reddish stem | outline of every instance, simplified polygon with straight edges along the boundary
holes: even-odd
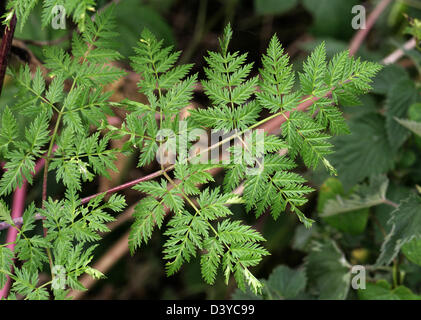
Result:
[[[81,200],[81,204],[85,204],[89,202],[92,199],[96,197],[105,193],[105,194],[109,194],[117,192],[133,186],[141,182],[147,181],[155,178],[161,175],[162,174],[161,170],[160,170],[145,176],[123,184],[107,190],[105,192],[99,193],[86,197]]]
[[[12,209],[11,216],[14,221],[21,220],[24,209],[26,197],[27,186],[28,184],[25,178],[21,187],[16,188],[13,196]],[[18,231],[16,228],[9,228],[7,235],[6,243],[11,243],[7,246],[13,253],[15,245],[14,243],[17,237]],[[9,276],[7,276],[7,281],[4,287],[0,291],[0,299],[7,297],[11,284],[11,280]],[[34,169],[33,175],[37,174],[43,167],[45,164],[45,159],[39,159],[36,164]],[[10,271],[13,272],[13,264]]]
[[[358,51],[362,44],[365,39],[379,17],[391,2],[393,0],[382,0],[375,8],[370,14],[366,22],[366,28],[364,29],[360,29],[355,35],[351,41],[349,48],[349,51],[351,56],[355,54]]]
[[[27,185],[27,181],[25,180],[20,188],[17,188],[14,193],[13,198],[12,210],[11,215],[12,219],[20,218],[23,213],[26,196]],[[17,228],[9,228],[7,235],[6,243],[11,243],[7,246],[12,252],[14,251],[15,243],[18,232]],[[8,294],[11,284],[11,280],[9,276],[7,276],[7,281],[4,287],[0,291],[0,298],[6,298]],[[11,272],[13,272],[13,264],[11,267]]]
[[[8,60],[10,52],[12,45],[13,38],[16,25],[16,15],[13,15],[13,16],[8,27],[5,28],[5,30],[3,34],[2,41],[0,47],[0,96],[1,94],[4,80],[6,72]]]

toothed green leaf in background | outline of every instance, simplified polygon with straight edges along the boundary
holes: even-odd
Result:
[[[420,300],[421,297],[415,294],[408,288],[404,286],[399,286],[394,288],[385,280],[380,280],[375,283],[368,282],[365,289],[358,289],[358,296],[360,300]]]
[[[401,80],[398,82],[394,83],[387,93],[386,108],[386,127],[389,141],[391,145],[395,150],[400,148],[401,146],[409,136],[410,132],[404,127],[398,123],[395,118],[402,118],[406,116],[410,106],[417,100],[417,91],[412,80]]]
[[[265,282],[266,286],[265,290],[269,292],[270,296],[276,299],[292,299],[296,298],[299,294],[303,292],[306,286],[307,282],[306,274],[304,270],[295,270],[290,268],[282,265],[275,268],[270,275],[267,281]]]
[[[326,180],[320,189],[318,201],[318,210],[321,217],[329,224],[341,231],[356,234],[362,233],[365,229],[368,220],[369,210],[370,207],[384,203],[386,199],[386,192],[388,184],[388,180],[384,177],[377,177],[370,180],[370,185],[358,185],[349,192],[345,193],[341,182],[335,178],[330,178]]]
[[[342,38],[352,34],[356,31],[354,31],[350,22],[353,18],[352,7],[360,3],[356,0],[320,0],[316,1],[312,0],[303,0],[302,4],[308,11],[313,16],[314,20],[311,30],[315,35],[322,36],[337,37]]]
[[[314,243],[310,252],[306,259],[306,273],[310,283],[314,285],[317,290],[318,298],[322,300],[342,300],[346,298],[350,289],[351,273],[351,267],[338,247],[331,239],[322,243]]]

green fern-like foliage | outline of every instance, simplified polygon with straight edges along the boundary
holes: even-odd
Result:
[[[65,3],[83,32],[74,34],[71,53],[54,46],[44,49],[46,74],[39,69],[33,75],[27,66],[10,72],[20,88],[17,103],[1,110],[0,154],[6,161],[5,171],[0,180],[0,196],[5,197],[27,180],[31,185],[37,159],[45,157],[46,169],[66,190],[65,198],[57,200],[43,196],[41,208],[31,204],[25,212],[14,252],[0,245],[0,285],[5,282],[5,275],[10,275],[14,281],[12,293],[26,296],[30,299],[44,299],[50,297],[45,285],[37,286],[38,274],[48,267],[53,275],[55,266],[64,266],[68,288],[84,289],[76,278],[85,272],[97,278],[102,275],[89,266],[99,234],[108,230],[106,224],[114,219],[112,212],[120,212],[126,205],[123,196],[113,195],[106,201],[103,195],[94,195],[89,202],[80,200],[83,183],[109,174],[108,169],[117,170],[114,162],[118,153],[137,154],[137,167],[144,167],[159,159],[160,169],[151,180],[139,183],[132,188],[140,193],[129,237],[131,253],[147,244],[156,228],[164,230],[163,255],[168,276],[178,272],[184,264],[198,257],[204,281],[212,285],[221,273],[227,282],[233,277],[242,291],[249,287],[255,293],[261,292],[263,284],[250,271],[269,253],[264,247],[264,237],[255,229],[234,218],[230,206],[239,203],[258,217],[268,210],[275,220],[286,211],[292,211],[307,228],[314,222],[299,211],[312,190],[304,177],[294,171],[301,159],[308,168],[316,168],[322,163],[332,175],[336,171],[326,158],[333,150],[329,140],[334,135],[350,132],[337,105],[345,101],[358,102],[358,96],[370,90],[371,79],[379,69],[379,65],[349,57],[348,52],[339,53],[328,63],[324,44],[317,47],[307,60],[297,78],[277,37],[273,37],[262,59],[258,75],[253,75],[253,63],[247,62],[247,54],[229,51],[232,29],[228,25],[220,42],[220,50],[206,55],[205,79],[200,83],[209,101],[207,108],[190,109],[187,116],[182,117],[180,112],[190,106],[198,79],[198,74],[190,75],[191,65],[176,64],[181,53],[167,47],[148,30],[144,30],[131,61],[132,69],[140,75],[139,91],[146,96],[148,104],[126,99],[117,103],[110,103],[111,92],[103,91],[104,87],[123,77],[125,73],[112,64],[121,57],[113,46],[114,25],[111,6],[92,20],[81,16],[93,4],[89,1],[70,1]],[[205,129],[224,134],[224,139],[195,153],[186,152],[195,148],[199,136]],[[9,1],[9,6],[23,23],[36,1]],[[128,111],[124,121],[120,126],[108,125],[106,116],[113,114],[111,106]],[[273,119],[281,119],[281,135],[257,131]],[[38,216],[44,217],[43,224],[47,236],[31,235]],[[0,218],[16,228],[7,206],[0,201]],[[224,170],[223,187],[216,187],[210,170]],[[68,290],[55,287],[56,276],[49,283],[56,299],[64,298]],[[44,23],[48,23],[50,10],[58,1],[44,1]],[[203,161],[203,157],[222,147],[222,158]],[[109,141],[127,137],[122,149],[111,149]],[[16,257],[25,263],[12,274],[8,270]],[[18,126],[17,114],[26,118],[28,125],[22,129]]]
[[[34,7],[39,3],[42,3],[43,10],[42,13],[42,25],[45,27],[50,24],[58,12],[53,11],[55,7],[60,6],[66,11],[61,13],[66,17],[72,17],[72,19],[78,26],[81,31],[85,31],[89,18],[88,12],[94,12],[95,10],[96,0],[45,0],[41,1],[37,0],[8,0],[7,7],[9,11],[5,16],[4,23],[8,24],[13,14],[15,14],[19,24],[22,28]]]
[[[49,75],[44,75],[39,68],[32,77],[28,66],[10,72],[20,89],[17,101],[13,106],[3,108],[1,115],[2,128],[0,141],[1,157],[6,160],[5,171],[0,180],[0,196],[7,196],[25,180],[31,185],[37,159],[45,157],[47,170],[67,189],[65,198],[61,200],[45,199],[40,209],[32,203],[23,214],[23,224],[19,227],[11,220],[9,211],[5,206],[1,219],[19,230],[14,253],[5,247],[1,247],[2,275],[0,282],[5,282],[3,277],[7,274],[13,279],[12,296],[18,294],[30,299],[49,298],[46,285],[38,288],[38,273],[48,267],[52,273],[55,266],[63,266],[67,287],[54,286],[54,278],[49,282],[56,298],[64,298],[70,288],[81,290],[83,286],[78,282],[78,276],[88,273],[98,278],[101,274],[89,267],[97,241],[101,238],[97,232],[107,232],[106,223],[115,219],[109,212],[120,212],[125,206],[125,199],[118,194],[105,201],[101,195],[83,206],[77,193],[81,188],[81,182],[90,181],[97,175],[107,176],[109,169],[115,168],[114,162],[117,151],[108,147],[109,137],[97,131],[90,131],[90,125],[98,126],[108,113],[112,115],[108,100],[111,93],[102,91],[102,87],[120,78],[125,73],[111,65],[112,61],[121,57],[112,47],[113,28],[112,7],[96,17],[95,22],[87,19],[85,32],[81,35],[75,34],[73,40],[73,50],[70,54],[56,47],[45,48],[45,64],[49,71]],[[37,215],[45,218],[43,224],[48,236],[31,235],[36,226]],[[10,255],[24,262],[21,268],[15,268],[15,274],[8,273],[11,262]],[[17,114],[30,124],[22,130],[18,127]]]
[[[116,35],[111,31],[114,26],[110,9],[98,16],[95,22],[88,21],[86,31],[82,36],[74,34],[72,55],[56,47],[45,48],[45,65],[50,71],[49,75],[52,79],[48,87],[39,68],[32,79],[29,67],[24,67],[18,70],[10,70],[20,87],[19,102],[14,105],[13,111],[34,119],[24,134],[25,139],[20,140],[15,118],[12,111],[6,107],[2,117],[4,131],[1,148],[7,163],[7,170],[0,180],[0,195],[7,195],[17,186],[21,186],[24,177],[31,183],[36,159],[46,152],[52,157],[49,170],[57,170],[57,179],[70,189],[80,190],[80,181],[91,181],[94,173],[107,176],[106,170],[114,167],[113,162],[117,151],[107,150],[108,137],[99,138],[99,133],[89,134],[89,125],[99,125],[101,120],[106,120],[106,115],[112,113],[108,103],[111,92],[103,92],[102,87],[120,78],[124,72],[108,64],[121,56],[110,47],[110,38]],[[52,135],[50,135],[49,124],[54,114],[58,116]],[[65,95],[65,81],[72,84]],[[54,144],[57,144],[58,152],[51,153]]]
[[[256,231],[238,221],[232,220],[228,206],[238,198],[232,191],[243,184],[244,188],[242,199],[247,211],[254,211],[257,217],[269,209],[275,219],[289,207],[308,228],[313,222],[298,209],[307,201],[306,194],[312,191],[303,177],[292,171],[296,166],[296,160],[300,156],[308,167],[315,168],[322,162],[331,173],[336,172],[325,156],[333,152],[329,140],[333,134],[349,132],[342,115],[336,105],[344,98],[356,100],[359,95],[370,90],[370,80],[380,68],[377,64],[365,62],[349,57],[347,52],[339,54],[331,61],[327,63],[324,44],[320,45],[308,59],[300,76],[299,89],[295,90],[295,76],[277,37],[273,37],[263,58],[259,76],[249,78],[253,65],[246,62],[247,55],[228,51],[232,33],[228,25],[220,42],[220,52],[209,52],[205,59],[208,65],[205,69],[206,79],[201,84],[211,104],[208,108],[189,110],[186,131],[191,132],[196,129],[207,128],[233,133],[226,139],[236,141],[236,145],[227,147],[225,151],[243,155],[242,161],[228,164],[191,164],[192,158],[179,154],[175,164],[171,168],[175,170],[173,179],[164,172],[165,178],[158,182],[142,182],[134,188],[147,195],[135,208],[135,222],[131,230],[129,243],[132,251],[149,240],[155,227],[163,228],[165,216],[170,212],[174,212],[167,224],[164,234],[168,237],[163,251],[169,276],[178,271],[184,262],[188,262],[200,252],[203,279],[209,283],[213,283],[219,269],[225,275],[227,282],[232,273],[241,289],[248,284],[254,292],[259,292],[262,284],[250,274],[249,268],[255,266],[268,253],[259,243],[265,239]],[[128,122],[123,128],[131,137],[130,143],[138,146],[141,150],[139,166],[152,160],[150,149],[158,150],[157,129],[176,127],[178,112],[187,105],[191,96],[194,76],[185,78],[191,65],[172,67],[180,53],[171,53],[171,48],[161,49],[162,43],[157,40],[146,30],[136,50],[137,54],[132,60],[134,69],[143,75],[139,85],[141,91],[149,98],[150,106],[130,101],[125,102],[133,111],[131,115],[142,115],[141,122],[153,121],[156,113],[160,118],[158,128],[148,125],[146,129],[136,128]],[[240,137],[276,117],[283,117],[282,137],[264,134],[263,147],[259,152],[257,143],[252,134],[244,138]],[[226,170],[223,194],[219,188],[199,190],[195,185],[204,184],[214,180],[206,171],[220,165]],[[308,112],[296,108],[299,104],[312,100],[313,104]],[[262,109],[267,109],[272,115],[259,121]],[[249,155],[253,152],[261,161],[255,161]],[[251,165],[258,171],[249,175]],[[197,204],[190,199],[193,194],[197,199]],[[212,145],[201,154],[216,147]],[[281,150],[287,150],[286,154],[280,155]],[[169,86],[168,78],[173,79]],[[171,123],[165,121],[171,117]]]

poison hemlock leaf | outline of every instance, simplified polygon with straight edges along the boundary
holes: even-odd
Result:
[[[41,2],[43,6],[42,19],[42,25],[44,27],[51,23],[52,19],[55,17],[54,12],[57,14],[58,12],[53,10],[54,7],[60,5],[64,7],[66,16],[71,16],[73,20],[78,26],[81,32],[85,30],[86,24],[90,17],[87,13],[90,11],[95,11],[95,0],[69,0],[65,1],[57,0],[45,0]],[[18,23],[22,29],[28,18],[33,8],[41,1],[37,0],[9,0],[7,8],[12,10],[16,14]]]
[[[95,12],[95,0],[68,0],[64,2],[59,0],[43,0],[43,10],[42,19],[44,27],[49,24],[54,17],[53,12],[53,8],[57,5],[61,5],[65,8],[67,16],[71,16],[73,20],[78,26],[81,31],[85,31],[86,25],[90,19],[89,12]]]
[[[3,117],[9,118],[11,122],[8,126],[12,136],[9,137],[10,145],[14,145],[6,153],[5,157],[8,161],[5,166],[6,171],[1,178],[0,183],[0,195],[7,195],[17,186],[21,186],[24,178],[30,183],[32,183],[32,176],[35,165],[35,158],[41,156],[44,151],[43,148],[49,140],[48,122],[50,118],[44,113],[39,113],[38,115],[25,130],[25,140],[21,141],[10,141],[14,134],[13,131],[16,126],[16,122],[7,109]]]
[[[6,161],[5,172],[0,179],[0,195],[7,195],[26,179],[31,185],[36,161],[42,157],[48,158],[49,170],[65,185],[65,199],[44,201],[42,208],[36,208],[32,202],[23,213],[23,223],[18,232],[13,258],[21,262],[16,266],[11,294],[20,294],[29,299],[50,299],[46,286],[38,286],[38,274],[45,271],[46,264],[62,266],[67,280],[65,288],[84,289],[77,277],[85,273],[99,278],[100,274],[89,267],[97,241],[101,239],[99,233],[109,231],[107,224],[115,219],[110,212],[119,212],[126,206],[123,196],[113,195],[104,203],[104,195],[97,196],[87,204],[81,205],[76,190],[81,190],[81,182],[90,181],[97,175],[108,176],[108,169],[115,169],[114,160],[117,151],[109,148],[110,137],[106,134],[100,137],[100,131],[90,130],[90,125],[98,126],[101,120],[106,120],[106,115],[112,115],[108,100],[113,93],[102,90],[104,86],[122,77],[125,73],[113,66],[113,61],[121,57],[113,48],[114,26],[111,7],[96,16],[95,21],[88,19],[84,22],[84,33],[73,35],[72,52],[67,52],[54,46],[46,47],[44,60],[52,80],[47,87],[44,75],[39,67],[33,74],[28,66],[10,71],[20,89],[17,103],[11,108],[4,108],[1,115],[2,127],[0,138],[0,152]],[[91,0],[66,2],[72,15],[87,18],[86,11]],[[9,267],[9,249],[1,247],[1,283]],[[46,237],[34,233],[37,213],[45,217],[42,224],[47,231]],[[19,112],[27,124],[19,131],[14,115]],[[53,290],[54,298],[64,298],[69,290]],[[12,224],[9,217],[2,214],[3,219]],[[46,1],[44,5],[53,5],[55,1]],[[31,8],[27,1],[22,1],[28,6],[25,10]],[[24,18],[24,11],[16,13]],[[65,82],[71,83],[65,91]],[[57,147],[53,153],[54,143]]]
[[[50,299],[45,286],[37,287],[38,279],[38,274],[43,268],[44,263],[49,261],[46,250],[50,252],[51,263],[62,267],[62,275],[66,279],[62,286],[84,291],[84,286],[76,279],[85,272],[97,276],[101,276],[88,265],[93,260],[93,251],[97,245],[93,243],[101,238],[97,232],[104,232],[109,231],[105,224],[115,219],[105,210],[120,212],[125,206],[125,201],[123,197],[116,195],[111,196],[107,203],[101,204],[103,196],[97,197],[84,206],[80,206],[80,202],[74,193],[68,192],[65,200],[57,201],[49,200],[45,202],[44,209],[40,209],[40,214],[45,217],[44,226],[49,230],[46,238],[39,235],[29,237],[28,232],[35,228],[35,207],[32,203],[25,211],[23,218],[23,224],[19,231],[16,245],[14,250],[16,258],[24,262],[21,268],[15,267],[15,271],[12,292],[23,295],[29,299]],[[2,247],[0,261],[7,262],[8,253]],[[53,290],[56,298],[68,294],[61,290]],[[8,270],[7,266],[2,266],[2,269]]]
[[[56,174],[57,182],[62,181],[66,187],[78,190],[81,190],[81,182],[91,181],[97,174],[110,178],[108,171],[109,169],[117,171],[114,161],[116,160],[116,154],[120,151],[108,148],[109,137],[99,138],[99,131],[88,137],[83,134],[79,135],[80,139],[74,139],[75,135],[71,130],[64,130],[58,141],[58,150],[54,153],[58,156],[53,158],[49,170],[56,170]]]
[[[38,282],[39,282],[39,278],[37,273],[33,273],[24,267],[16,270],[15,269],[16,279],[13,283],[12,288],[13,292],[24,296],[31,300],[47,300],[49,297],[49,295],[46,287],[36,287]]]
[[[131,228],[129,239],[129,246],[132,254],[136,248],[139,247],[142,242],[146,242],[151,238],[152,232],[156,225],[159,229],[162,225],[163,220],[166,213],[162,201],[157,200],[152,197],[148,197],[141,200],[136,206],[134,215],[135,221]]]
[[[295,78],[289,60],[275,35],[270,42],[267,52],[262,58],[261,81],[256,77],[249,78],[252,67],[252,63],[247,63],[247,55],[228,51],[233,30],[228,25],[220,40],[220,52],[209,52],[205,59],[208,65],[205,69],[206,80],[201,83],[212,105],[207,108],[189,110],[186,133],[196,129],[211,128],[225,133],[233,131],[234,146],[226,149],[233,156],[242,156],[241,160],[226,165],[227,172],[224,181],[225,196],[217,189],[207,189],[200,191],[196,185],[212,181],[202,170],[192,170],[185,163],[185,157],[179,156],[175,165],[175,178],[180,179],[181,183],[175,184],[170,177],[157,182],[142,182],[134,188],[147,195],[135,209],[135,221],[128,240],[132,251],[149,240],[155,227],[162,228],[167,211],[175,214],[169,219],[164,234],[168,237],[163,250],[167,273],[171,275],[178,271],[184,263],[192,260],[202,250],[201,261],[202,276],[206,282],[212,284],[221,265],[227,282],[232,273],[238,285],[243,290],[246,282],[254,293],[258,293],[263,285],[252,276],[248,268],[256,265],[268,252],[257,243],[264,240],[261,235],[250,228],[230,219],[231,212],[227,207],[235,197],[230,192],[244,182],[243,200],[247,211],[255,210],[257,217],[269,209],[275,219],[288,208],[296,214],[306,227],[310,227],[313,221],[305,216],[298,208],[307,202],[305,195],[314,190],[305,185],[306,180],[298,174],[290,171],[296,166],[293,160],[300,155],[308,167],[316,167],[321,162],[333,173],[334,169],[325,157],[332,152],[332,146],[328,141],[332,134],[347,133],[348,129],[341,114],[334,105],[345,95],[355,97],[370,90],[371,79],[380,68],[377,64],[365,62],[350,57],[344,52],[328,63],[324,45],[320,45],[308,59],[300,76],[301,90],[293,92]],[[171,47],[163,48],[163,42],[156,39],[149,31],[145,30],[132,61],[133,68],[143,76],[139,86],[149,101],[149,105],[131,101],[124,101],[135,116],[143,116],[138,120],[144,125],[135,126],[128,121],[121,129],[113,128],[113,132],[130,135],[130,141],[141,150],[140,166],[151,162],[155,150],[163,146],[157,139],[158,127],[151,126],[159,112],[159,129],[173,129],[173,124],[165,119],[177,116],[181,109],[187,106],[192,94],[192,87],[196,78],[187,76],[190,65],[174,67],[180,52],[173,52]],[[286,119],[282,129],[283,139],[267,134],[261,151],[253,137],[238,137],[254,127],[263,108]],[[319,115],[315,120],[306,112],[292,111],[300,102],[300,97],[307,94],[318,97],[310,113],[318,111]],[[189,195],[197,195],[199,200],[194,206],[189,199]],[[324,97],[331,89],[334,98],[330,100]],[[288,156],[277,155],[282,150],[288,149]],[[255,90],[259,84],[261,91]],[[288,118],[285,113],[291,111]]]
[[[254,292],[260,291],[262,286],[258,280],[253,277],[248,268],[256,265],[268,252],[257,243],[265,240],[257,231],[237,221],[231,221],[228,217],[233,213],[225,206],[238,196],[231,194],[220,195],[219,189],[202,191],[194,215],[183,208],[186,197],[182,191],[183,183],[173,189],[163,178],[160,183],[156,182],[147,182],[141,183],[134,188],[140,191],[146,192],[149,196],[143,199],[135,209],[135,222],[130,233],[129,242],[132,251],[142,243],[148,241],[155,226],[161,227],[165,213],[164,205],[176,214],[168,222],[165,234],[169,238],[164,245],[164,258],[168,261],[166,265],[167,273],[171,275],[178,271],[184,262],[188,262],[197,255],[198,250],[206,250],[201,256],[201,267],[204,280],[208,283],[213,284],[218,270],[222,266],[227,281],[232,272],[240,288],[245,289],[245,283],[249,285]],[[191,172],[192,176],[196,176],[196,181],[200,181],[200,170]],[[176,172],[181,176],[183,168],[176,168]],[[212,222],[221,218],[225,218],[216,224]]]
[[[3,247],[0,247],[0,269],[3,270],[10,270],[10,266],[12,265],[13,261],[13,253],[9,248],[5,247],[1,246]],[[7,279],[6,275],[2,272],[0,272],[0,287],[2,287],[3,288],[5,284]]]
[[[49,124],[54,111],[59,114],[56,125],[57,129],[63,124],[63,130],[57,130],[53,135],[58,136],[57,141],[60,157],[54,158],[49,170],[57,169],[56,178],[69,188],[80,189],[80,180],[89,181],[93,179],[93,174],[88,167],[96,174],[108,175],[106,168],[115,168],[113,161],[113,151],[106,151],[108,139],[99,140],[99,132],[89,137],[85,128],[91,124],[98,125],[100,120],[106,120],[106,114],[112,114],[107,104],[111,92],[103,92],[101,86],[112,83],[125,73],[109,64],[121,56],[112,48],[112,39],[116,34],[111,31],[114,27],[111,7],[96,17],[95,22],[88,19],[85,32],[81,35],[75,33],[72,49],[73,57],[63,50],[53,46],[45,48],[46,67],[51,69],[50,74],[53,78],[48,90],[39,67],[33,78],[27,65],[19,70],[10,72],[16,79],[22,93],[20,102],[14,107],[33,120],[24,132],[25,140],[16,140],[16,121],[8,108],[2,114],[3,122],[8,122],[0,139],[1,149],[7,162],[5,172],[0,181],[0,195],[7,195],[17,186],[21,186],[25,178],[31,185],[35,164],[35,160],[47,152],[51,153],[52,145],[55,139],[50,136]],[[72,80],[72,85],[66,97],[63,97],[65,79]]]
[[[6,106],[1,117],[1,121],[0,142],[0,155],[3,155],[7,154],[10,145],[12,145],[14,140],[18,139],[18,132],[16,119],[10,109]]]
[[[145,105],[134,101],[123,101],[129,108],[132,112],[132,117],[128,118],[125,125],[119,130],[124,134],[128,134],[131,136],[130,143],[141,150],[138,166],[141,167],[150,163],[154,160],[157,153],[158,147],[157,137],[158,133],[158,128],[162,131],[169,130],[178,134],[180,129],[173,125],[178,122],[170,120],[174,117],[178,117],[179,112],[189,104],[193,94],[193,87],[197,80],[197,75],[187,76],[192,66],[191,64],[175,66],[181,52],[173,52],[173,46],[163,48],[163,40],[158,41],[157,39],[149,30],[145,29],[142,33],[142,37],[135,49],[136,55],[131,58],[133,69],[145,78],[139,83],[140,91],[149,99],[149,105]],[[154,118],[157,112],[160,117],[159,128]]]
[[[206,94],[215,106],[204,110],[192,110],[191,115],[191,119],[199,125],[227,132],[237,129],[242,131],[255,123],[261,110],[260,104],[250,102],[249,99],[254,97],[258,80],[258,76],[247,80],[253,65],[252,63],[246,64],[247,54],[240,54],[239,52],[229,53],[228,47],[232,37],[232,31],[229,25],[225,30],[224,37],[220,39],[221,53],[209,52],[209,56],[204,58],[210,66],[204,69],[208,80],[202,82],[203,87]]]
[[[145,196],[136,206],[129,241],[131,252],[149,241],[155,228],[163,228],[165,223],[163,253],[168,276],[178,272],[184,264],[199,256],[202,276],[206,283],[213,284],[221,272],[227,284],[233,276],[240,290],[261,293],[264,286],[250,271],[269,253],[262,244],[265,240],[258,231],[239,220],[234,220],[230,205],[244,203],[247,211],[254,211],[257,217],[269,210],[276,220],[286,210],[293,211],[307,229],[313,222],[298,208],[307,202],[307,194],[313,191],[301,175],[293,171],[300,156],[308,168],[315,168],[322,163],[331,174],[336,172],[326,157],[334,150],[329,138],[349,131],[342,115],[336,105],[347,98],[354,101],[371,89],[371,80],[379,69],[379,65],[349,57],[345,51],[327,62],[325,44],[318,46],[305,63],[299,78],[299,88],[294,91],[296,79],[288,58],[276,36],[272,38],[259,70],[260,75],[250,76],[253,66],[245,54],[228,50],[233,31],[227,26],[221,39],[219,52],[209,52],[206,57],[204,91],[210,102],[209,108],[191,109],[182,124],[180,113],[190,105],[198,75],[189,75],[192,65],[176,65],[180,55],[145,29],[130,61],[133,68],[140,76],[139,91],[147,97],[148,103],[126,100],[110,103],[112,93],[102,89],[126,75],[113,63],[122,57],[114,48],[115,24],[110,7],[91,19],[86,13],[94,5],[92,0],[72,1],[66,2],[67,8],[82,32],[73,34],[71,52],[52,45],[44,50],[45,63],[51,82],[47,84],[40,68],[33,74],[28,66],[11,72],[19,88],[18,101],[12,108],[5,108],[1,113],[0,154],[7,162],[0,183],[0,196],[7,196],[26,179],[31,184],[36,161],[43,156],[47,159],[48,169],[67,190],[63,199],[43,201],[41,210],[31,203],[25,211],[13,256],[23,263],[16,270],[12,292],[33,299],[48,299],[49,291],[43,286],[37,287],[38,276],[47,264],[63,266],[67,281],[65,290],[51,290],[55,298],[65,298],[68,289],[85,290],[77,278],[85,273],[97,278],[103,275],[90,267],[97,241],[101,239],[100,233],[109,231],[107,223],[114,220],[113,212],[119,212],[126,206],[123,196],[113,195],[105,202],[103,193],[82,206],[78,194],[84,182],[92,181],[96,176],[109,176],[109,169],[117,170],[114,162],[118,152],[139,152],[138,167],[144,167],[165,153],[162,149],[167,147],[175,162],[159,181],[152,180],[138,184],[133,188]],[[227,140],[235,142],[225,150],[232,158],[241,155],[241,162],[195,164],[189,154],[174,152],[196,142],[198,129],[212,129],[235,133]],[[312,252],[308,264],[321,261],[324,274],[313,270],[318,278],[330,273],[336,284],[347,281],[346,264],[335,244],[327,244]],[[280,268],[267,281],[275,287],[270,294],[289,299],[299,294],[306,284],[304,272]],[[254,129],[276,117],[283,117],[282,137],[265,133],[263,142],[258,140]],[[113,116],[112,107],[125,107],[129,113],[120,126],[106,125],[107,115]],[[225,168],[224,190],[214,186],[198,187],[215,181],[209,171],[219,167]],[[16,12],[23,23],[36,1],[26,0],[17,4]],[[37,235],[29,236],[35,229],[36,213],[44,216],[43,225],[48,231],[46,236]],[[1,248],[1,268],[9,268],[12,256],[8,249]],[[14,115],[19,111],[30,123],[20,132]],[[109,147],[111,139],[129,138],[120,151]],[[58,1],[48,0],[44,2],[44,23],[52,18],[47,11]],[[309,110],[295,110],[306,95],[306,99],[315,101]],[[244,185],[243,198],[231,192]],[[347,294],[335,287],[332,292],[341,298]],[[7,210],[0,214],[4,220],[11,222]],[[269,117],[259,120],[265,112],[270,112]],[[168,146],[173,139],[176,145]]]
[[[19,20],[21,27],[22,28],[24,27],[23,26],[27,20],[32,10],[35,6],[37,4],[38,0],[12,0],[7,3],[7,9],[12,9],[13,11],[16,15]],[[10,14],[10,18],[11,20],[11,16]]]
[[[5,203],[1,200],[0,201],[0,221],[3,221],[8,223],[9,224],[13,225],[13,221],[11,215],[10,216],[10,211]]]
[[[302,90],[305,95],[310,94],[317,96],[322,96],[332,88],[326,87],[322,88],[323,81],[327,67],[326,62],[326,53],[325,42],[316,47],[314,51],[310,55],[308,59],[304,62],[303,69],[303,73],[300,73],[300,82]]]

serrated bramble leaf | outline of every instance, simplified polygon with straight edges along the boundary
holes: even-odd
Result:
[[[387,223],[391,225],[391,230],[382,245],[380,254],[376,262],[377,265],[388,265],[396,256],[403,245],[414,239],[419,239],[421,235],[420,220],[421,222],[421,198],[413,193],[406,199],[402,200],[397,209],[392,212],[390,219]]]

